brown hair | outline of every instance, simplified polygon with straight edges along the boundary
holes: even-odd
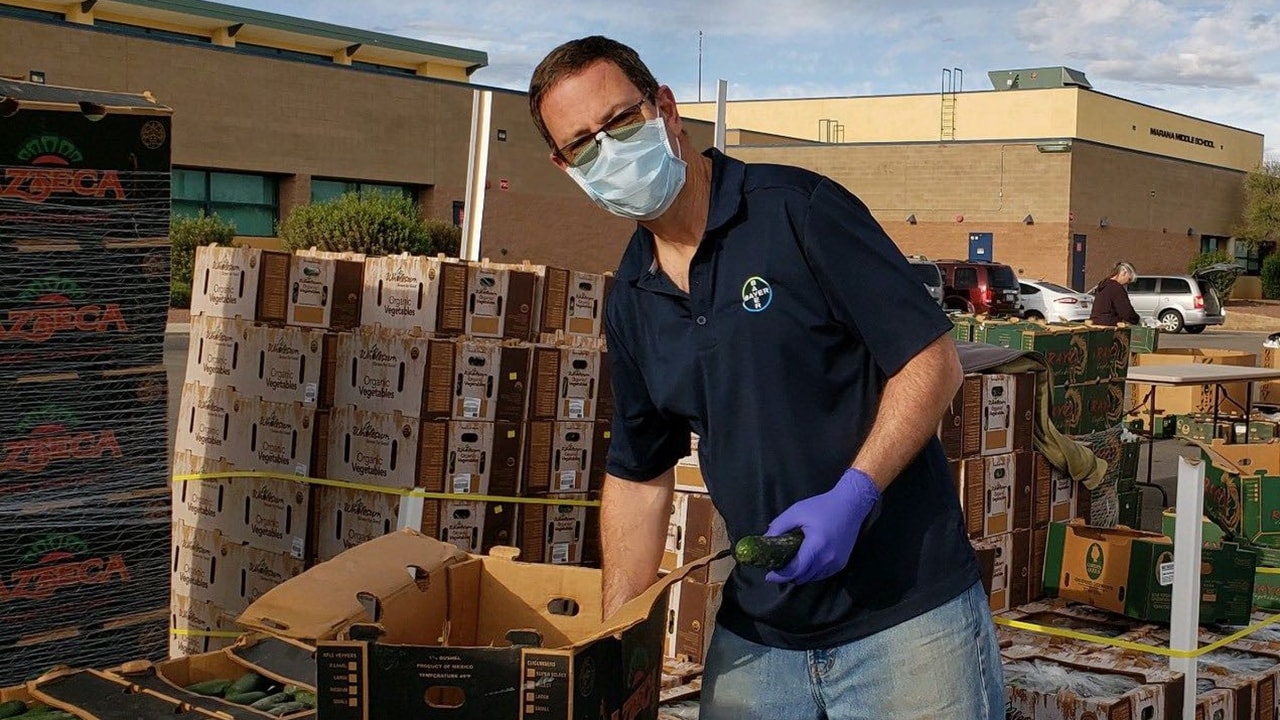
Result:
[[[596,35],[566,42],[549,53],[539,64],[533,73],[529,89],[530,110],[534,124],[549,146],[555,149],[554,141],[550,136],[541,114],[541,104],[546,93],[557,84],[567,78],[581,72],[593,64],[602,60],[610,62],[619,68],[633,85],[648,99],[654,98],[658,90],[658,82],[633,48],[611,39]]]

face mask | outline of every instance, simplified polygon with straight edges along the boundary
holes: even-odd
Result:
[[[639,221],[653,220],[667,211],[674,202],[685,181],[686,163],[673,153],[663,121],[660,117],[648,122],[630,138],[620,141],[606,135],[600,141],[597,158],[585,168],[568,167],[567,172],[596,204],[618,216]]]

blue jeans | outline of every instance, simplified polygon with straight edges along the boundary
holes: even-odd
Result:
[[[948,603],[890,629],[832,649],[805,651],[776,649],[749,642],[719,626],[715,628],[705,666],[700,720],[1003,720],[1006,712],[1001,659],[987,600],[980,582]]]

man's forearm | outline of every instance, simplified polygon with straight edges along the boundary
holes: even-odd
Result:
[[[664,550],[673,492],[674,472],[669,471],[648,482],[634,482],[607,475],[604,483],[600,516],[603,563],[603,619],[607,619],[623,605],[654,583]]]
[[[936,433],[938,424],[963,380],[963,374],[953,340],[948,336],[943,336],[923,350],[886,383],[871,430],[852,466],[866,473],[882,491],[904,470]]]

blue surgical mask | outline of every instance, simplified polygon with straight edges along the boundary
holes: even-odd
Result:
[[[619,140],[602,133],[597,158],[584,168],[568,167],[567,172],[596,204],[618,216],[638,221],[648,221],[658,218],[670,208],[684,184],[687,164],[673,152],[663,120],[659,117],[645,123],[641,129],[625,140]]]

